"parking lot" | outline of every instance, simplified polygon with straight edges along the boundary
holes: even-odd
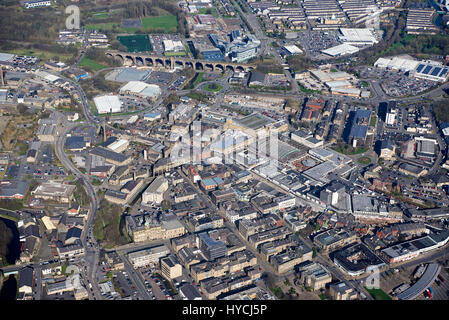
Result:
[[[149,35],[150,41],[153,48],[154,53],[159,55],[163,55],[164,53],[163,40],[167,40],[182,41],[181,37],[177,34],[151,34],[153,35]]]
[[[338,32],[334,31],[325,31],[327,32],[319,31],[306,31],[302,32],[298,32],[298,37],[300,41],[300,45],[305,49],[306,53],[310,58],[315,59],[325,57],[321,54],[321,50],[327,49],[334,46],[341,44],[341,42],[338,37]]]
[[[412,76],[409,76],[408,72],[395,71],[373,67],[362,66],[358,69],[361,79],[383,79],[380,84],[383,91],[388,95],[396,97],[416,95],[432,88],[436,85],[436,82],[416,78]]]

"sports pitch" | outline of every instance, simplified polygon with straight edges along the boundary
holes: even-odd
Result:
[[[122,44],[127,47],[129,53],[130,52],[137,52],[152,51],[152,48],[148,35],[131,35],[127,36],[118,36],[117,38],[120,42]]]

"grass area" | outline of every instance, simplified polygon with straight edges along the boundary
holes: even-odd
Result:
[[[215,8],[199,8],[198,11],[198,13],[194,15],[201,14],[210,14],[215,18],[217,18],[219,16]]]
[[[301,92],[308,93],[313,93],[322,94],[322,91],[318,90],[315,90],[309,89],[305,87],[300,83],[298,81],[298,85],[301,91]]]
[[[160,30],[167,33],[172,32],[176,32],[178,24],[178,22],[176,16],[172,15],[168,15],[164,16],[146,17],[141,19],[142,25],[142,27],[146,30],[152,29],[153,31]]]
[[[10,210],[12,211],[21,210],[23,209],[23,200],[15,199],[0,199],[0,208]]]
[[[8,215],[2,214],[0,214],[0,217],[6,219],[13,220],[11,221],[18,222],[19,220],[19,219]]]
[[[94,102],[90,102],[90,105],[92,113],[96,116],[98,115],[98,111],[96,107]]]
[[[386,293],[381,289],[380,288],[378,289],[375,288],[369,289],[365,287],[365,288],[371,295],[375,300],[392,300],[392,298]]]
[[[100,204],[99,209],[95,217],[94,226],[94,236],[99,242],[103,247],[108,248],[129,243],[130,241],[126,233],[121,231],[122,226],[121,223],[122,209],[119,205],[112,204],[107,201],[103,199]]]
[[[211,84],[208,85],[203,88],[207,91],[212,92],[218,92],[222,90],[223,88],[223,86],[221,85],[216,85],[214,86]]]
[[[80,62],[79,65],[81,67],[86,67],[94,71],[98,71],[109,67],[105,65],[97,62],[86,57],[83,57]]]
[[[103,22],[105,23],[89,24],[85,25],[84,27],[86,30],[90,30],[105,31],[113,30],[117,32],[130,33],[135,33],[135,32],[140,29],[136,27],[124,28],[121,25],[121,24],[113,22]]]
[[[165,52],[164,55],[168,57],[175,56],[187,56],[187,53],[185,51],[182,51],[178,52]]]
[[[124,36],[118,36],[117,39],[120,43],[127,47],[129,53],[130,52],[135,52],[152,51],[152,48],[148,35],[138,34],[134,35]]]
[[[284,296],[284,294],[281,288],[279,287],[273,287],[275,288],[270,288],[270,289],[277,298],[280,299]]]
[[[101,181],[97,179],[93,179],[92,184],[96,186],[98,186],[102,184],[102,182]]]
[[[361,85],[364,89],[365,88],[369,86],[369,83],[365,81],[361,81]]]
[[[18,143],[17,141],[16,147],[20,148],[19,149],[18,154],[21,155],[25,155],[27,151],[28,147],[28,146],[25,142],[19,141]]]
[[[332,148],[332,149],[345,155],[354,155],[363,153],[367,151],[368,151],[369,148],[367,147],[360,147],[354,148],[348,145],[344,144],[342,145],[337,145],[337,146]]]
[[[321,300],[326,300],[327,299],[325,295],[326,294],[320,294],[319,296]]]
[[[357,161],[361,164],[362,164],[366,165],[371,163],[371,159],[368,157],[359,157]]]
[[[191,86],[191,89],[194,89],[198,85],[203,82],[207,80],[204,79],[204,72],[199,72],[201,73],[197,73],[193,82]]]
[[[8,50],[2,50],[2,52],[13,53],[11,54],[30,56],[35,56],[39,58],[41,60],[50,60],[54,58],[55,58],[63,62],[66,62],[74,56],[70,54],[63,54],[37,49],[32,49],[16,48],[18,49]]]
[[[370,121],[370,125],[371,127],[375,127],[377,119],[377,118],[376,116],[372,116]]]

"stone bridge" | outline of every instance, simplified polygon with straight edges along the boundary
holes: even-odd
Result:
[[[168,69],[181,68],[191,68],[197,71],[218,71],[223,72],[228,70],[246,72],[255,68],[255,66],[250,64],[245,64],[220,61],[218,62],[194,59],[187,57],[171,57],[148,54],[132,53],[113,51],[107,51],[106,55],[120,60],[124,63],[131,63],[135,65],[160,67],[164,67]]]

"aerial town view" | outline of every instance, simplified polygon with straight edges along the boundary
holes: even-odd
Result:
[[[268,304],[284,300],[449,300],[449,0],[5,0],[0,2],[0,300],[143,300],[150,304],[163,300],[191,304],[183,315],[223,311],[192,309],[197,300],[254,300],[261,304],[250,310],[253,314],[262,313]]]

